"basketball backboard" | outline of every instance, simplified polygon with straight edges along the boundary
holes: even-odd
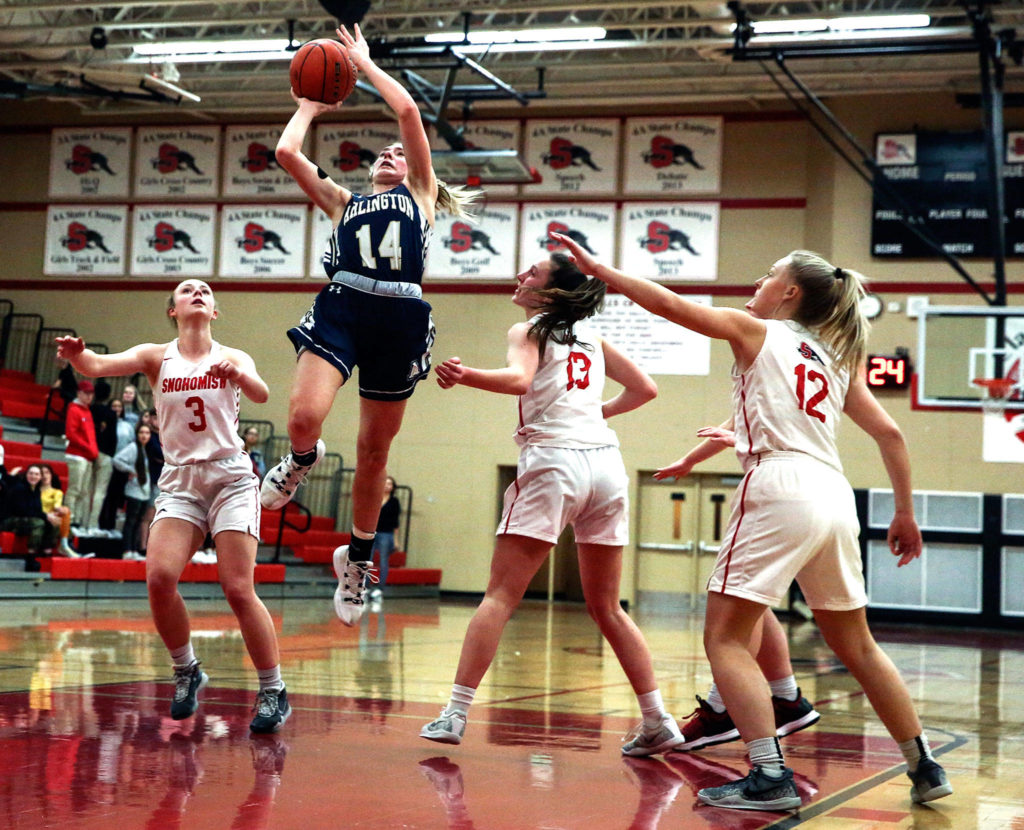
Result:
[[[1024,307],[923,306],[918,317],[918,345],[916,363],[914,407],[920,409],[950,409],[981,410],[994,394],[1011,407],[1024,404]]]
[[[510,149],[501,150],[472,149],[463,151],[449,150],[434,150],[431,154],[433,165],[437,178],[454,185],[459,184],[477,185],[498,184],[522,184],[540,182],[540,177],[536,170],[527,166],[517,151]]]

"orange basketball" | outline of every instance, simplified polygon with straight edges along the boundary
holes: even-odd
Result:
[[[290,86],[297,96],[329,104],[345,100],[354,89],[357,71],[344,45],[332,39],[317,39],[305,43],[297,50],[290,63]]]

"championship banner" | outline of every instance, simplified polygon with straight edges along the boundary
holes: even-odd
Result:
[[[462,134],[466,141],[468,150],[514,150],[519,152],[521,144],[522,122],[518,120],[472,121],[464,125]],[[519,193],[519,184],[481,184],[488,198],[513,195]],[[447,141],[431,132],[431,147],[435,150],[450,150]],[[464,185],[465,181],[450,181],[451,185]]]
[[[562,119],[527,121],[525,151],[528,166],[535,167],[544,179],[541,183],[530,185],[529,194],[611,194],[616,193],[620,121],[613,118],[573,121]]]
[[[522,208],[519,267],[517,272],[542,259],[559,247],[549,236],[549,231],[556,231],[569,237],[600,260],[610,264],[613,260],[614,250],[615,205],[611,203],[579,203],[565,204],[543,203],[523,203]]]
[[[370,168],[383,148],[402,140],[397,125],[390,123],[379,123],[322,124],[317,127],[314,142],[314,162],[337,183],[355,193],[366,194],[371,193]]]
[[[253,125],[249,126],[228,126],[225,133],[223,196],[304,196],[303,192],[288,173],[278,166],[274,153],[283,128],[274,126]]]
[[[136,197],[177,197],[202,198],[217,197],[219,190],[220,172],[221,128],[217,126],[174,128],[139,128],[136,133],[135,155],[134,192]]]
[[[79,205],[75,206],[49,206],[47,214],[46,249],[43,273],[47,275],[93,275],[98,276],[121,275],[126,272],[125,250],[128,207],[124,205]]]
[[[475,279],[510,279],[517,273],[516,238],[520,210],[516,204],[493,205],[477,211],[477,222],[471,223],[464,218],[456,218],[444,213],[438,213],[429,252],[426,274],[432,278]]]
[[[633,275],[664,281],[677,280],[717,280],[719,224],[719,204],[715,202],[635,202],[623,204],[620,232],[619,267]]]
[[[608,294],[605,299],[604,310],[591,319],[601,335],[649,374],[676,375],[708,375],[710,371],[710,338],[696,333],[647,311],[621,294]],[[687,299],[706,305],[712,305],[711,296],[688,296]]]
[[[305,244],[308,209],[305,205],[243,205],[223,207],[220,234],[220,277],[257,277],[271,279],[300,278],[305,275]]]
[[[217,211],[216,205],[182,206],[135,207],[133,216],[131,274],[135,276],[172,276],[209,278],[214,275],[215,223]]]
[[[625,164],[623,192],[627,194],[719,193],[721,186],[723,123],[722,117],[694,117],[672,118],[630,118],[626,120]]]
[[[129,193],[131,128],[104,127],[100,128],[83,128],[53,129],[51,136],[49,194],[50,198],[127,197]]]

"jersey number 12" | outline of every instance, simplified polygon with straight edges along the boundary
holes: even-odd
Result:
[[[806,364],[800,363],[793,369],[797,377],[796,388],[797,406],[808,415],[825,423],[826,419],[825,414],[816,408],[828,395],[828,381],[825,375],[813,369],[808,370]],[[808,383],[817,385],[809,399],[805,397]]]

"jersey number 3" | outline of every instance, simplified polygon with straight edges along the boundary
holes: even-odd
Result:
[[[828,381],[825,375],[813,369],[808,370],[806,364],[800,363],[793,369],[797,377],[796,388],[797,406],[808,415],[825,423],[826,419],[825,414],[816,408],[828,395]],[[817,386],[809,398],[806,397],[807,387],[809,383]]]
[[[566,388],[568,392],[574,388],[586,389],[589,385],[589,374],[591,366],[591,359],[583,352],[572,351],[569,355],[567,363],[567,370],[568,380]]]
[[[194,432],[201,432],[206,430],[207,426],[204,403],[203,398],[196,396],[191,396],[185,400],[185,406],[191,409],[195,417],[195,421],[188,423],[188,428]]]

